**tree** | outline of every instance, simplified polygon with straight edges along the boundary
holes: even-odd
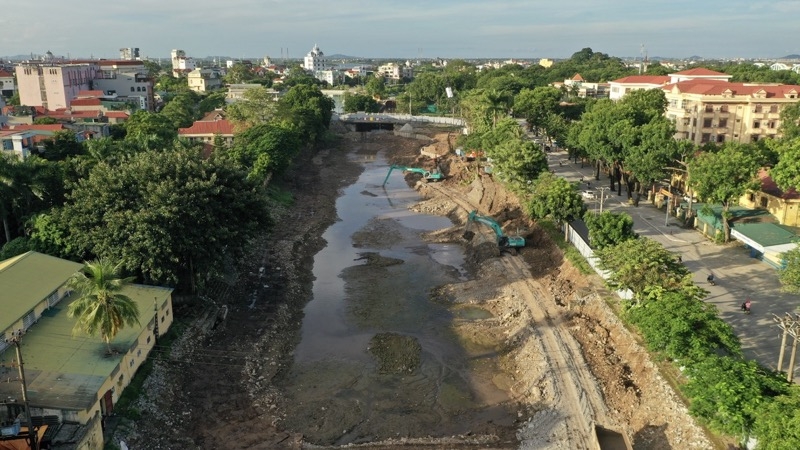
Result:
[[[370,97],[376,97],[381,98],[385,95],[386,91],[386,87],[385,82],[383,77],[379,76],[375,77],[371,77],[365,84],[365,89],[367,93]]]
[[[533,90],[527,89],[523,89],[514,99],[514,103],[513,107],[515,116],[524,117],[534,132],[541,128],[545,128],[550,120],[550,115],[556,115],[560,109],[561,93],[557,88],[551,87],[537,87]]]
[[[724,241],[728,242],[730,238],[730,206],[749,190],[758,190],[759,184],[756,175],[761,163],[756,156],[746,145],[730,142],[726,142],[717,153],[705,152],[692,159],[688,165],[691,175],[690,186],[697,194],[701,198],[710,203],[722,204],[723,208],[722,221],[724,229]]]
[[[525,204],[526,211],[533,217],[539,219],[549,217],[560,224],[573,220],[581,215],[585,208],[582,198],[576,191],[573,185],[566,180],[549,172],[542,172],[537,179],[529,199]]]
[[[376,101],[370,95],[354,94],[347,92],[344,97],[344,112],[356,112],[360,111],[367,112],[379,112],[379,107]]]
[[[257,125],[237,134],[233,147],[226,152],[250,171],[248,177],[258,182],[264,182],[268,174],[272,172],[281,172],[287,168],[292,159],[300,150],[302,141],[296,129],[286,128],[273,123]]]
[[[800,246],[782,254],[782,258],[785,264],[783,268],[779,270],[779,279],[782,285],[782,291],[793,293],[800,293]]]
[[[330,124],[334,103],[332,99],[322,93],[318,87],[313,85],[300,84],[293,87],[279,100],[276,116],[287,128],[295,128],[301,136],[308,136],[307,142],[315,142],[320,139]]]
[[[775,149],[778,154],[778,161],[776,165],[770,169],[769,174],[778,186],[785,191],[794,188],[800,188],[800,136],[789,139],[785,138],[775,144]]]
[[[229,119],[236,123],[241,128],[268,122],[274,117],[277,107],[277,103],[274,99],[274,94],[264,87],[256,87],[251,89],[247,89],[243,94],[243,98],[228,106],[226,110]]]
[[[83,146],[77,140],[75,133],[69,130],[63,130],[55,132],[51,138],[44,141],[44,150],[39,156],[50,161],[60,161],[72,157],[83,154],[84,150]]]
[[[225,84],[236,84],[247,83],[251,81],[254,77],[253,73],[248,66],[240,62],[236,62],[233,66],[229,68],[224,78]]]
[[[638,327],[651,351],[661,352],[666,358],[679,361],[683,364],[701,361],[711,355],[720,354],[738,357],[742,355],[740,344],[730,325],[719,318],[717,308],[711,304],[689,298],[678,292],[668,292],[656,301],[648,302],[640,307],[627,309],[626,316]]]
[[[537,145],[530,141],[517,138],[508,140],[498,145],[486,148],[486,155],[492,159],[493,173],[501,179],[509,184],[512,189],[517,190],[524,189],[543,172],[548,169],[547,158],[544,153]]]
[[[141,110],[133,113],[124,124],[126,131],[125,141],[130,142],[138,146],[139,148],[148,150],[157,149],[161,150],[170,146],[177,136],[177,130],[168,116]]]
[[[131,299],[122,293],[126,285],[133,281],[133,277],[122,277],[120,273],[122,264],[113,264],[104,258],[90,262],[86,262],[84,268],[71,278],[68,283],[68,287],[77,293],[78,298],[68,306],[68,317],[77,319],[73,332],[82,331],[91,336],[99,335],[106,344],[108,349],[108,353],[112,353],[110,342],[125,326],[134,326],[139,324],[139,312],[138,305]]]
[[[168,118],[174,128],[186,128],[192,125],[197,116],[196,111],[199,101],[197,94],[193,91],[186,91],[180,93],[168,102],[158,114]]]
[[[55,229],[51,226],[43,241],[49,244],[68,244],[74,256],[83,259],[102,257],[121,262],[122,267],[149,283],[178,286],[189,291],[195,291],[198,275],[200,280],[226,272],[231,261],[240,261],[252,239],[269,224],[264,194],[260,185],[248,180],[246,172],[236,164],[222,158],[204,159],[197,149],[176,147],[165,151],[148,151],[136,153],[115,164],[100,161],[87,177],[80,180],[59,214]]]
[[[800,103],[793,103],[795,104],[788,105],[784,107],[780,114],[780,118],[781,122],[780,131],[784,140],[790,140],[800,137]]]
[[[758,450],[792,450],[800,448],[800,388],[793,385],[786,394],[774,397],[760,407],[752,428],[753,434],[758,438]]]
[[[634,223],[632,217],[625,213],[614,213],[607,211],[598,214],[587,212],[584,216],[584,220],[589,231],[589,236],[590,242],[593,248],[598,249],[616,245],[626,240],[635,238],[636,234],[633,230]]]
[[[609,287],[615,290],[632,290],[637,303],[666,292],[682,291],[687,284],[694,285],[691,281],[691,274],[685,266],[677,261],[674,255],[666,250],[657,242],[648,238],[638,238],[625,240],[616,245],[596,250],[595,254],[599,259],[599,266],[604,270],[610,271],[610,275],[606,282]]]
[[[751,429],[763,405],[767,403],[769,398],[785,393],[788,388],[787,383],[775,373],[767,370],[754,361],[747,361],[736,358],[712,356],[688,367],[688,381],[683,390],[691,397],[689,411],[708,425],[713,430],[732,435],[741,435]]]

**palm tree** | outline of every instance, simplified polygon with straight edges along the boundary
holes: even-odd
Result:
[[[78,319],[73,332],[82,331],[91,336],[95,336],[99,334],[108,347],[108,354],[113,353],[109,342],[126,326],[139,325],[139,311],[138,306],[133,300],[121,293],[122,289],[132,281],[133,277],[124,278],[120,276],[121,264],[114,265],[106,259],[100,259],[85,263],[84,267],[68,281],[68,287],[78,294],[79,298],[70,304],[68,308],[68,317]]]

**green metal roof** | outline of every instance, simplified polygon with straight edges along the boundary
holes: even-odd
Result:
[[[11,326],[62,285],[74,274],[82,268],[83,264],[77,263],[36,252],[30,251],[23,254],[0,262],[0,320],[0,333]]]
[[[105,343],[98,337],[89,337],[81,333],[73,335],[74,319],[67,318],[67,306],[78,297],[74,294],[48,310],[28,331],[22,338],[21,342],[29,399],[31,406],[71,410],[85,410],[94,404],[104,381],[110,376],[122,359],[146,328],[153,317],[154,299],[162,307],[170,296],[173,289],[140,285],[130,285],[122,291],[139,305],[141,326],[123,329],[111,343],[112,348],[120,352],[108,357]],[[0,379],[17,378],[16,371],[11,364],[16,358],[12,347],[0,354]],[[21,393],[19,383],[0,383],[0,398],[19,398]],[[141,358],[145,359],[146,353],[142,352]]]
[[[791,228],[772,223],[735,223],[733,229],[750,239],[765,247],[786,244],[798,241],[800,238]]]

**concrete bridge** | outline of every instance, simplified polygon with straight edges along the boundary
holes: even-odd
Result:
[[[394,125],[398,124],[402,125],[408,123],[415,125],[429,125],[434,124],[458,127],[466,126],[466,122],[462,118],[433,116],[417,116],[406,114],[394,114],[357,112],[338,115],[338,119],[342,122],[355,125],[356,131],[367,131],[375,129],[394,129]]]

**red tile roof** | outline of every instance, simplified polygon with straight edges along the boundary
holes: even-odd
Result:
[[[688,80],[664,86],[662,89],[666,91],[671,91],[676,87],[682,93],[686,93],[708,95],[721,95],[729,90],[733,95],[751,95],[763,91],[767,98],[781,98],[793,94],[796,98],[800,93],[800,86],[796,85],[773,85],[742,83],[735,83],[719,80],[708,80],[697,79],[693,80]]]
[[[103,97],[105,93],[101,90],[80,90],[77,95],[76,98],[88,98]]]
[[[617,83],[640,84],[649,84],[662,85],[667,83],[671,80],[669,76],[641,75],[636,75],[632,76],[629,76],[614,80],[611,82]]]
[[[719,72],[704,68],[694,68],[675,73],[674,75],[702,76],[724,76],[728,74]]]
[[[571,79],[571,80],[576,81],[585,81],[585,79],[578,73],[576,73]]]
[[[129,114],[123,111],[109,111],[104,114],[107,117],[112,118],[123,119],[127,119],[129,116]]]
[[[76,98],[70,102],[70,106],[101,106],[102,104],[100,99],[96,98]]]
[[[192,126],[188,128],[181,128],[177,131],[179,135],[211,135],[215,134],[226,135],[234,135],[234,127],[228,120],[222,119],[220,120],[203,122],[201,121],[194,122]]]
[[[4,70],[0,69],[0,77],[6,78],[10,77],[14,77],[12,76],[14,75]]]
[[[23,131],[27,130],[50,131],[60,131],[65,129],[64,124],[15,124],[13,125],[7,125],[4,129],[8,130]]]
[[[761,169],[758,175],[761,181],[761,191],[779,198],[786,200],[793,200],[800,199],[800,193],[797,192],[795,188],[791,188],[785,191],[781,190],[769,175],[767,169]]]

